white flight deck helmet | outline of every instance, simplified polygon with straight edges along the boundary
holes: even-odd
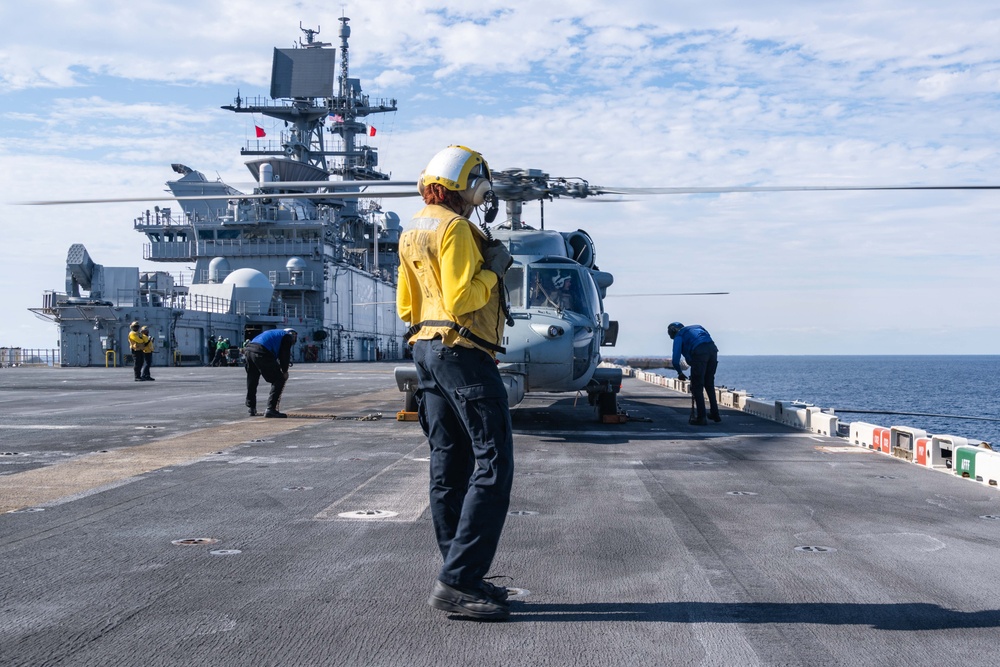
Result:
[[[486,193],[490,191],[492,179],[488,164],[481,154],[464,146],[452,145],[436,154],[421,173],[418,183],[418,190],[422,196],[426,184],[437,183],[451,191],[459,192],[466,203],[474,207],[482,205],[485,200]]]

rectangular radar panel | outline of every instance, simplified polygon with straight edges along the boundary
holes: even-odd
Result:
[[[335,58],[336,50],[319,48],[297,49],[282,49],[274,48],[271,88],[270,94],[272,99],[311,98],[325,98],[332,97],[335,72]]]

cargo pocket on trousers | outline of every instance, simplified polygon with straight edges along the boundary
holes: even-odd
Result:
[[[456,388],[456,393],[463,408],[463,417],[472,439],[474,448],[485,447],[495,450],[497,443],[505,443],[509,436],[509,422],[506,391],[501,387],[482,385],[469,385]],[[487,456],[492,459],[496,453],[491,452]],[[477,459],[482,454],[476,451]]]

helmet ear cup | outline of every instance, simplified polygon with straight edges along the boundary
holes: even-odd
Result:
[[[422,170],[418,178],[417,185],[418,192],[422,198],[423,197],[425,188],[424,183],[424,178],[425,170]]]
[[[489,180],[485,178],[476,178],[467,189],[462,192],[462,196],[465,201],[475,207],[481,206],[484,202],[486,193],[491,190],[491,184]]]

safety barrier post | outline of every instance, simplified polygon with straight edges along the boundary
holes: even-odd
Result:
[[[735,408],[741,408],[739,401],[741,396],[746,396],[746,391],[741,391],[727,390],[722,393],[722,397],[720,400],[720,404],[726,407]]]
[[[105,355],[105,365],[107,369],[109,366],[109,358],[110,360],[110,367],[117,367],[117,353],[113,350],[106,350]]]
[[[929,451],[931,448],[932,438],[928,437],[921,437],[916,439],[914,446],[915,446],[914,462],[919,465],[924,466],[928,466]]]
[[[956,475],[966,478],[976,479],[976,458],[979,450],[975,447],[966,445],[956,447],[953,451],[953,468]]]
[[[776,415],[775,419],[781,423],[798,428],[804,429],[808,429],[808,414],[807,410],[810,405],[797,401],[784,401],[780,400],[774,402],[775,411]]]
[[[834,414],[821,411],[817,409],[815,412],[810,412],[809,418],[810,430],[815,433],[830,436],[836,436],[838,432],[838,417]]]
[[[890,430],[890,452],[894,457],[903,459],[912,462],[914,459],[914,444],[916,439],[921,438],[926,438],[927,434],[925,430],[901,426],[892,426]]]
[[[966,445],[968,442],[967,438],[947,435],[934,435],[931,439],[931,445],[928,451],[928,467],[939,468],[952,468],[954,460],[954,449],[959,446]]]
[[[873,424],[862,422],[851,422],[850,427],[850,440],[852,444],[867,448],[874,448],[874,431],[880,427]]]
[[[873,439],[872,448],[877,451],[887,454],[891,454],[891,430],[883,427],[876,427],[873,433]]]
[[[1000,482],[1000,452],[998,452],[982,448],[976,455],[975,465],[976,475],[975,479],[987,485],[996,487]]]
[[[774,403],[752,398],[747,398],[744,411],[756,416],[772,420],[776,420],[776,409]]]

